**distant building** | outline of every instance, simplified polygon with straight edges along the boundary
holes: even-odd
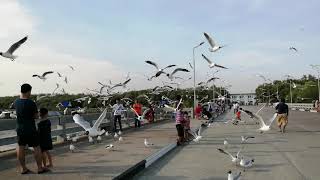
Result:
[[[256,103],[256,94],[254,93],[239,93],[237,94],[230,94],[230,98],[231,102],[237,102],[241,104],[239,105],[255,105]]]

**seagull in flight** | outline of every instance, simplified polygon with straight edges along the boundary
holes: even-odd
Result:
[[[69,64],[69,68],[73,71],[75,71],[74,67],[70,65]]]
[[[204,32],[204,35],[208,42],[211,47],[210,46],[209,51],[214,52],[216,52],[222,48],[226,46],[225,45],[221,46],[218,45],[208,34]]]
[[[193,68],[193,67],[189,61],[189,65],[192,70]]]
[[[132,107],[131,109],[135,114],[137,116],[137,120],[142,121],[145,119],[145,116],[149,110],[148,109],[144,110],[145,111],[141,114],[143,115],[139,115]]]
[[[254,118],[260,121],[260,128],[258,130],[262,133],[268,131],[269,131],[273,121],[276,119],[277,115],[277,114],[276,112],[270,120],[269,119],[269,124],[267,125],[261,116],[256,113],[255,114],[249,111],[243,111],[248,114]]]
[[[64,81],[67,85],[68,84],[68,80],[66,76],[65,78]]]
[[[93,137],[100,136],[104,133],[105,133],[105,130],[98,130],[99,127],[102,121],[106,117],[107,109],[108,108],[106,108],[99,117],[96,121],[92,127],[91,127],[89,122],[84,120],[82,116],[80,116],[77,112],[73,112],[73,118],[74,122],[82,127],[86,131],[86,135],[89,135],[89,137]]]
[[[251,159],[246,160],[242,157],[239,164],[240,164],[240,166],[244,168],[244,172],[246,168],[252,167],[253,163],[254,163],[254,159],[253,158]]]
[[[294,50],[292,51],[298,52],[298,50],[294,47],[289,47],[289,50]]]
[[[23,38],[22,39],[15,43],[5,52],[0,52],[0,55],[4,57],[12,60],[13,61],[18,57],[12,54],[21,46],[19,45],[21,45],[27,40],[28,36],[27,36]]]
[[[237,166],[237,164],[240,160],[240,156],[239,158],[240,153],[243,148],[242,146],[238,151],[236,155],[234,156],[227,151],[220,148],[218,148],[218,150],[219,152],[230,156],[232,163],[235,163]]]
[[[239,174],[233,175],[231,170],[228,171],[228,177],[227,175],[228,179],[229,180],[240,180],[241,174],[241,172],[237,173]]]
[[[213,77],[211,78],[206,82],[208,83],[217,79],[221,79],[217,77]]]
[[[202,57],[209,63],[209,67],[211,68],[216,67],[225,69],[229,69],[225,67],[214,63],[204,55],[202,53]]]
[[[200,139],[202,139],[201,132],[202,134],[202,125],[201,125],[198,130],[198,133],[194,135],[196,135],[196,136],[194,140],[192,141],[199,142]]]
[[[57,73],[58,77],[62,77],[62,76],[58,71]]]
[[[153,66],[157,69],[157,74],[156,72],[155,77],[159,77],[162,73],[166,73],[163,71],[168,68],[170,68],[175,66],[177,65],[169,65],[164,68],[159,68],[157,64],[155,62],[147,60],[148,61],[144,61],[147,63]]]
[[[177,108],[174,108],[165,104],[164,106],[167,108],[174,110],[176,112],[178,108],[182,102],[182,98],[181,98],[178,103],[176,107]]]
[[[34,74],[32,77],[37,77],[42,80],[45,81],[47,79],[46,76],[46,75],[54,73],[53,71],[48,71],[46,72],[45,72],[41,75]]]
[[[113,89],[117,87],[121,87],[126,88],[126,84],[131,81],[131,79],[127,79],[125,82],[116,84],[109,89]]]
[[[148,141],[145,137],[144,142],[145,147],[149,147],[155,145],[152,143],[148,142]]]
[[[241,143],[246,143],[249,139],[256,138],[253,136],[241,136]]]
[[[171,74],[167,74],[168,78],[172,81],[174,77],[173,76],[174,74],[180,71],[183,72],[191,72],[187,69],[183,68],[176,68]]]

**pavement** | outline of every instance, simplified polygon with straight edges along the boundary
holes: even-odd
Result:
[[[227,179],[227,171],[231,170],[235,173],[236,172],[242,171],[242,180],[302,180],[306,179],[311,180],[316,180],[320,178],[320,173],[318,163],[320,159],[320,113],[315,113],[294,111],[290,111],[289,122],[286,133],[280,133],[274,122],[271,130],[262,134],[257,131],[258,125],[247,116],[242,113],[242,119],[246,119],[246,124],[242,123],[238,125],[226,124],[222,122],[215,123],[213,127],[209,127],[204,130],[202,140],[198,143],[193,142],[189,144],[175,149],[158,161],[136,175],[133,179],[145,180],[149,179],[156,180],[196,180],[222,180]],[[231,159],[226,155],[218,152],[217,148],[224,148],[223,141],[226,138],[230,144],[227,150],[234,154],[239,150],[241,140],[240,135],[252,135],[256,137],[250,140],[245,146],[241,154],[246,158],[255,158],[255,164],[244,172],[242,168],[238,167],[231,163]],[[265,120],[270,119],[275,111],[270,108],[265,108],[260,113]],[[232,118],[232,113],[230,112],[221,117],[220,121],[225,121]],[[245,107],[243,108],[256,112],[259,107]]]
[[[112,137],[103,137],[102,143],[90,144],[86,141],[79,142],[75,144],[77,148],[75,153],[69,152],[69,146],[56,147],[52,152],[54,167],[50,173],[40,175],[36,174],[22,175],[18,174],[17,162],[15,158],[12,158],[1,160],[0,167],[0,175],[1,179],[39,179],[43,180],[50,179],[110,179],[123,172],[152,154],[169,144],[176,141],[176,132],[174,120],[167,120],[163,122],[153,124],[149,126],[138,129],[131,129],[125,132],[122,136],[124,141],[120,142]],[[36,166],[32,155],[28,155],[26,159],[27,167],[36,172]],[[149,138],[149,141],[155,144],[152,148],[146,148],[144,145],[144,138]],[[109,151],[105,149],[105,145],[112,143],[115,147],[113,151]],[[195,124],[200,124],[200,121],[193,120]]]

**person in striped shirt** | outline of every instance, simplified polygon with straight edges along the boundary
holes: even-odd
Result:
[[[184,121],[183,107],[182,103],[178,106],[175,117],[177,133],[178,134],[177,145],[182,145],[184,140],[184,128],[183,124],[185,120]]]

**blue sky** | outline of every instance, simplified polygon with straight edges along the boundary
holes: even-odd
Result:
[[[260,73],[274,79],[281,79],[286,73],[298,77],[304,74],[313,73],[309,65],[319,63],[317,52],[320,42],[320,22],[318,22],[320,2],[315,0],[301,1],[249,0],[245,1],[229,0],[224,1],[212,0],[203,0],[199,1],[183,0],[172,1],[166,0],[114,1],[94,1],[74,0],[38,1],[34,0],[16,1],[3,0],[0,4],[15,4],[12,11],[2,12],[2,16],[14,16],[19,21],[29,22],[21,27],[8,27],[7,34],[2,36],[0,30],[0,48],[5,49],[11,43],[25,34],[22,30],[28,32],[30,42],[16,53],[20,56],[15,65],[4,60],[0,63],[17,69],[22,68],[12,79],[12,83],[4,82],[0,95],[12,94],[16,84],[25,81],[32,83],[38,88],[45,86],[40,92],[50,91],[55,84],[53,80],[45,84],[30,78],[22,78],[22,74],[30,74],[34,71],[53,68],[69,73],[64,67],[63,61],[56,60],[63,59],[66,65],[71,62],[79,71],[70,76],[74,80],[69,92],[82,92],[83,87],[95,88],[96,82],[110,79],[114,81],[121,81],[128,71],[136,75],[137,81],[132,82],[131,89],[140,89],[146,82],[151,86],[161,83],[161,79],[151,83],[139,79],[139,74],[152,74],[153,68],[143,62],[148,59],[153,59],[163,65],[174,63],[182,67],[188,67],[188,62],[192,62],[192,47],[204,40],[203,32],[209,33],[218,43],[228,45],[218,53],[209,52],[207,43],[197,50],[197,81],[205,80],[207,72],[211,72],[206,63],[201,57],[201,53],[205,54],[217,63],[231,68],[218,75],[233,85],[231,92],[252,92],[261,80],[253,74]],[[296,47],[300,53],[293,53],[287,49],[291,46]],[[44,53],[39,57],[33,54],[39,49]],[[81,78],[86,78],[90,83],[83,85]],[[87,73],[84,64],[90,66],[91,71]],[[82,77],[84,73],[91,77]],[[190,81],[185,86],[192,86]],[[50,54],[56,54],[55,59]],[[74,60],[68,61],[68,56]]]

